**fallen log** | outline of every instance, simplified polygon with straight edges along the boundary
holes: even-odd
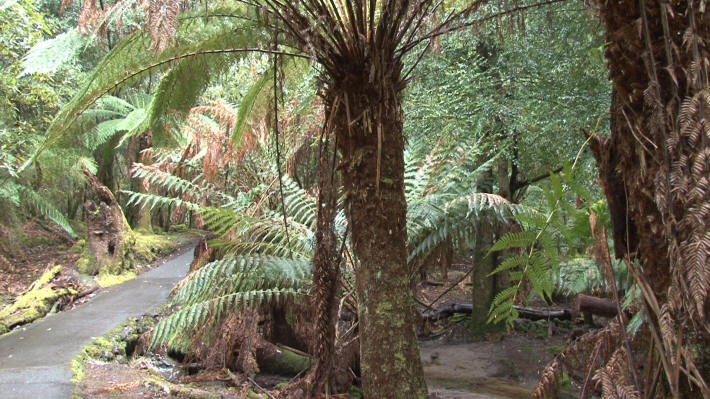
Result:
[[[549,319],[570,320],[572,319],[572,313],[569,309],[553,310],[548,311],[535,309],[531,308],[526,308],[515,305],[513,307],[518,313],[519,317],[531,320],[545,320]]]
[[[576,314],[583,313],[589,313],[600,316],[611,318],[617,315],[617,306],[613,301],[605,298],[600,298],[582,294],[579,294],[573,304],[573,310]]]
[[[513,307],[518,313],[519,317],[531,320],[553,319],[566,320],[572,320],[572,313],[569,309],[555,310],[541,310],[517,306]],[[472,304],[458,303],[453,303],[435,312],[430,313],[424,316],[428,321],[433,322],[450,317],[457,313],[470,314],[472,311]]]

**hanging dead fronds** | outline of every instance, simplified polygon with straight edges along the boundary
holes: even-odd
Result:
[[[614,376],[615,368],[602,369],[596,374],[608,397],[710,397],[707,381],[710,374],[710,354],[700,349],[710,345],[710,325],[708,314],[710,293],[710,136],[709,106],[710,29],[704,0],[672,2],[647,0],[613,2],[598,2],[601,19],[605,23],[608,46],[605,51],[615,92],[612,110],[611,135],[608,139],[598,139],[593,149],[600,168],[600,180],[609,202],[615,232],[614,238],[617,257],[624,258],[630,272],[642,293],[648,334],[644,336],[654,344],[646,347],[661,364],[657,372],[648,372],[636,392],[629,390],[629,383]],[[618,364],[632,361],[618,353]]]
[[[151,40],[151,47],[154,52],[159,53],[169,47],[174,42],[178,20],[178,16],[180,9],[180,3],[176,0],[150,0],[143,2],[143,6],[146,17],[147,27]]]
[[[574,376],[576,371],[584,370],[583,379],[578,382],[582,389],[580,398],[588,398],[593,389],[593,377],[599,370],[603,370],[610,364],[614,354],[618,351],[623,341],[623,331],[618,321],[613,321],[601,330],[587,333],[568,346],[549,363],[543,371],[541,379],[537,386],[533,398],[538,399],[552,399],[557,397],[560,381],[564,373],[570,376]],[[628,368],[622,370],[624,375],[628,375]]]

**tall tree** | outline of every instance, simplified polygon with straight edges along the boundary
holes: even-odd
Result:
[[[419,40],[424,31],[425,21],[438,8],[435,2],[427,0],[411,3],[405,0],[377,1],[344,0],[338,4],[312,0],[303,1],[296,4],[274,0],[264,0],[282,23],[289,39],[323,66],[325,108],[329,110],[328,129],[334,133],[342,159],[341,165],[346,207],[354,251],[360,263],[355,269],[359,316],[360,348],[363,390],[366,396],[380,398],[422,398],[427,396],[414,325],[414,312],[410,286],[411,268],[407,265],[406,202],[404,191],[404,145],[401,94],[406,85],[402,58]],[[465,11],[471,12],[480,3],[476,2]]]

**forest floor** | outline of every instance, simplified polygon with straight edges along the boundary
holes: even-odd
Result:
[[[65,312],[50,315],[30,324],[17,328],[0,338],[0,387],[0,398],[31,398],[64,399],[71,396],[74,388],[70,380],[76,371],[74,364],[70,370],[70,361],[81,352],[83,347],[130,318],[142,315],[164,302],[174,284],[185,276],[193,256],[191,248],[184,248],[179,255],[160,260],[155,268],[126,283],[102,289],[88,303]],[[113,356],[110,352],[99,352],[98,356]]]
[[[21,226],[19,245],[11,251],[4,251],[0,245],[0,309],[11,303],[20,295],[28,291],[31,285],[47,270],[55,266],[61,266],[61,271],[58,278],[69,281],[79,290],[96,285],[96,281],[92,281],[89,277],[79,275],[74,266],[81,255],[80,249],[75,246],[80,240],[69,237],[66,233],[41,225],[34,221],[30,221]],[[173,242],[172,250],[179,250],[193,243],[200,237],[197,233],[189,232],[174,233],[158,236]],[[158,261],[138,265],[136,275],[158,265]],[[92,295],[84,298],[80,301],[72,302],[70,306],[59,309],[66,310],[89,299]],[[166,257],[167,253],[158,253],[156,257]]]
[[[427,331],[421,331],[421,357],[432,398],[447,399],[516,398],[529,398],[545,366],[564,346],[569,339],[570,325],[552,328],[544,322],[528,322],[509,332],[502,331],[476,336],[470,334],[470,319],[464,315],[457,315],[427,327]],[[222,397],[247,397],[243,378],[225,371],[195,378],[177,378],[179,367],[169,358],[138,358],[138,360],[117,362],[113,359],[90,360],[85,366],[83,379],[75,393],[78,397],[95,398]],[[61,265],[64,276],[76,276],[72,267],[80,255],[71,249],[76,241],[31,222],[23,226],[25,247],[13,254],[9,265],[0,265],[0,306],[5,305],[27,290],[40,275],[52,266]],[[444,279],[440,273],[433,273],[427,282],[418,284],[416,298],[423,303],[430,303],[441,296],[433,307],[440,309],[452,303],[469,303],[471,292],[470,278],[465,278],[469,267],[464,259],[458,259]],[[254,378],[260,386],[275,393],[277,383],[288,382],[289,378],[261,375]],[[256,394],[252,391],[250,396],[268,398],[266,394]],[[180,240],[183,245],[191,239],[184,236]]]
[[[433,330],[420,337],[421,358],[431,397],[441,399],[515,399],[530,398],[545,366],[568,342],[570,329],[541,322],[527,322],[519,324],[515,330],[494,332],[480,336],[470,335],[470,318],[462,314],[433,325]],[[279,384],[287,383],[294,378],[268,375],[256,375],[253,380],[261,387],[271,392],[267,395],[253,384],[246,383],[245,378],[225,370],[189,375],[173,359],[157,356],[131,359],[119,358],[108,361],[101,359],[90,360],[84,369],[84,378],[77,387],[76,396],[84,398],[162,398],[179,397],[202,398],[262,398],[279,397]],[[470,302],[471,288],[464,279],[458,284],[468,269],[464,263],[449,272],[446,281],[440,278],[432,284],[419,284],[417,291],[418,300],[428,302],[442,294],[453,285],[436,307],[443,307],[450,303]]]
[[[58,265],[69,268],[78,260],[80,254],[72,252],[71,248],[76,241],[65,234],[52,231],[38,224],[34,220],[23,224],[19,248],[14,248],[11,254],[0,250],[0,308],[12,302],[15,298],[26,290],[49,266]]]

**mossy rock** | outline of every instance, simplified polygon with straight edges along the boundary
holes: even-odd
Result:
[[[127,347],[137,332],[141,330],[135,318],[130,320],[113,329],[105,335],[97,338],[87,345],[82,348],[81,352],[72,359],[70,367],[73,375],[72,381],[76,383],[80,382],[84,377],[84,368],[86,363],[95,359],[104,361],[119,360],[126,360],[127,352]]]
[[[294,352],[280,348],[274,348],[276,353],[264,358],[257,359],[261,371],[266,373],[287,376],[294,376],[300,373],[304,370],[310,368],[310,359]]]
[[[96,277],[96,281],[100,287],[108,287],[120,284],[127,281],[134,279],[138,274],[134,271],[127,271],[119,274],[101,273]]]
[[[188,228],[185,224],[175,224],[177,225],[172,225],[169,227],[169,231],[172,232],[185,232],[189,229]]]
[[[115,262],[105,264],[101,267],[93,262],[85,243],[82,254],[75,264],[76,269],[81,273],[93,276],[99,275],[99,284],[103,286],[115,285],[135,277],[135,270],[138,262],[145,264],[155,261],[159,257],[167,255],[177,250],[177,245],[169,236],[157,235],[144,230],[124,232],[122,240],[125,244],[123,256],[117,258]],[[76,247],[84,240],[80,240],[75,246]]]

